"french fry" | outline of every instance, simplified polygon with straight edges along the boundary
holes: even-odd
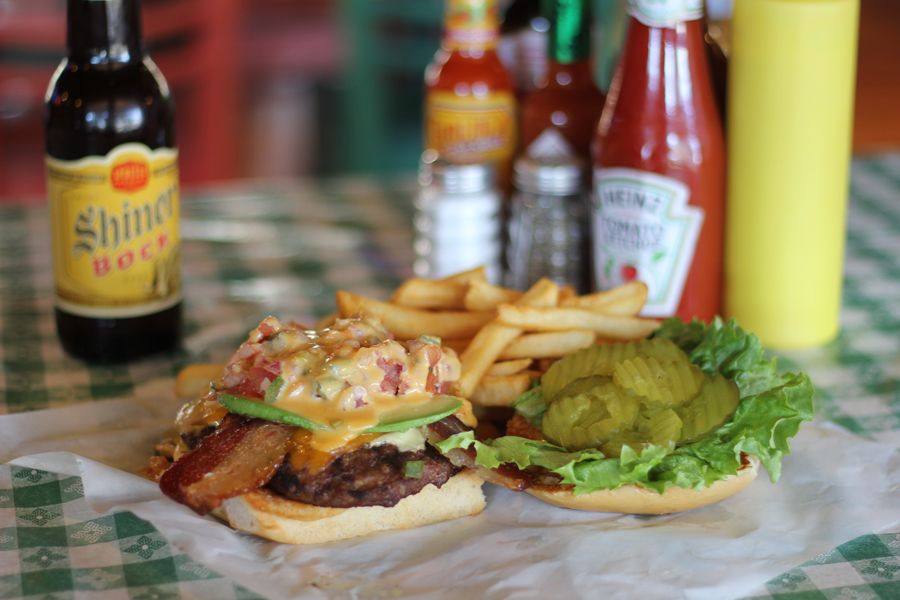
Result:
[[[512,375],[520,372],[528,368],[532,362],[532,358],[516,358],[518,359],[500,362],[496,362],[488,368],[484,376],[493,376]]]
[[[506,326],[519,328],[525,331],[563,331],[573,329],[588,329],[604,337],[617,340],[627,340],[644,338],[659,326],[659,321],[632,317],[609,316],[580,308],[538,308],[514,305],[499,305],[497,322]]]
[[[185,367],[177,374],[175,385],[175,392],[177,397],[181,399],[192,399],[197,398],[205,394],[209,389],[210,382],[220,379],[223,375],[225,367],[221,364],[203,363],[195,363]]]
[[[464,298],[464,305],[467,310],[479,311],[486,310],[494,310],[499,304],[508,303],[513,303],[522,296],[522,292],[494,285],[484,281],[473,280],[469,282],[469,286]]]
[[[574,287],[570,285],[565,285],[560,288],[559,301],[559,305],[562,306],[566,302],[574,298],[577,298],[577,293]]]
[[[511,342],[499,355],[499,360],[513,361],[515,359],[527,358],[531,359],[560,357],[591,345],[595,343],[595,332],[588,330],[565,331],[538,333],[522,335]]]
[[[395,292],[391,298],[391,302],[398,305],[416,308],[439,309],[463,309],[465,296],[468,288],[468,283],[454,280],[436,280],[417,278],[413,278],[404,282]]]
[[[434,312],[399,306],[377,300],[342,290],[335,295],[340,315],[345,318],[353,315],[364,314],[378,318],[386,328],[400,339],[414,339],[425,334],[447,339],[471,337],[495,316],[493,312],[462,312],[452,311]]]
[[[646,302],[648,293],[648,289],[645,283],[638,281],[633,281],[607,291],[569,298],[561,299],[559,307],[586,308],[608,315],[633,316],[638,314]]]
[[[471,283],[475,281],[487,282],[486,268],[483,265],[475,268],[457,273],[438,280],[444,282]]]
[[[470,397],[478,383],[506,346],[522,333],[521,329],[491,322],[480,330],[460,357],[462,368],[458,385],[463,397]],[[544,307],[556,305],[558,301],[559,287],[549,279],[541,279],[516,301],[516,305]]]
[[[529,388],[534,375],[530,372],[523,372],[511,375],[484,376],[473,392],[471,399],[474,404],[481,406],[511,406],[516,399]]]

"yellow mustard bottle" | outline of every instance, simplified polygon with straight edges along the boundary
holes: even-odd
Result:
[[[769,346],[787,349],[814,346],[831,341],[838,334],[847,203],[859,0],[735,0],[728,100],[728,182],[724,296],[725,310]]]

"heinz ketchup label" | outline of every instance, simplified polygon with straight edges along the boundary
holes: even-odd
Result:
[[[608,289],[638,278],[648,285],[648,298],[642,315],[654,317],[672,316],[677,311],[692,262],[704,217],[703,209],[689,205],[690,190],[684,183],[672,178],[628,168],[602,168],[594,170],[593,221],[595,281],[599,289]]]

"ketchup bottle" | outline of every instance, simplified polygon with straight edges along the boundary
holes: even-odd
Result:
[[[596,286],[603,290],[637,278],[648,284],[649,294],[644,316],[710,319],[719,312],[722,282],[723,224],[725,185],[725,161],[722,125],[715,101],[703,36],[703,6],[701,0],[628,0],[629,26],[622,54],[598,125],[593,190],[593,252]]]
[[[544,4],[550,24],[547,42],[548,74],[535,91],[528,96],[522,106],[521,134],[524,154],[533,157],[560,155],[582,158],[587,164],[590,157],[590,148],[604,100],[603,95],[594,84],[590,55],[590,0],[553,0]]]
[[[515,145],[516,126],[515,119],[516,103],[511,79],[496,52],[499,35],[496,0],[447,0],[444,36],[441,46],[425,73],[426,90],[425,109],[425,148],[436,150],[440,159],[450,163],[498,163],[502,175],[509,169]]]

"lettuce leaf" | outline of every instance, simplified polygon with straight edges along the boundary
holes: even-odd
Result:
[[[549,443],[511,436],[480,442],[469,432],[454,435],[437,445],[440,450],[475,447],[477,464],[493,469],[501,464],[511,463],[522,469],[534,466],[547,469],[561,476],[563,484],[572,484],[576,494],[634,484],[660,492],[673,486],[700,489],[736,473],[741,465],[741,452],[757,457],[774,483],[780,477],[781,458],[790,451],[788,440],[796,434],[801,423],[812,419],[814,389],[807,375],[800,373],[779,373],[776,360],[767,356],[757,337],[744,331],[733,321],[714,320],[710,325],[697,320],[687,324],[675,319],[668,319],[652,336],[670,339],[685,351],[692,362],[708,373],[719,373],[735,381],[740,391],[741,401],[733,417],[720,427],[695,442],[669,450],[652,444],[637,451],[625,445],[620,457],[606,457],[597,449],[571,452]],[[537,386],[524,394],[516,403],[516,409],[534,424],[539,426],[546,404]]]

